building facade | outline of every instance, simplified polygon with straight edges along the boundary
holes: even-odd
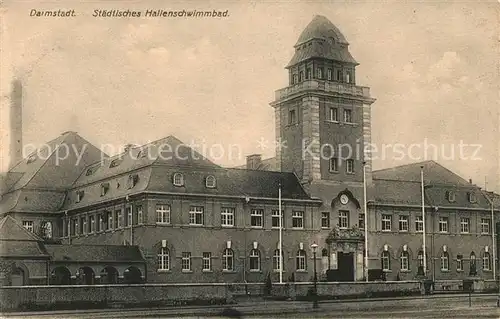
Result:
[[[371,155],[365,148],[371,141],[371,108],[375,101],[367,87],[357,85],[355,68],[358,64],[349,52],[347,39],[327,18],[317,15],[304,30],[294,48],[295,53],[287,68],[290,85],[277,91],[271,106],[275,109],[276,135],[279,142],[275,158],[264,160],[258,155],[248,156],[246,168],[223,168],[197,153],[172,136],[140,147],[130,147],[122,154],[110,157],[74,132],[67,132],[47,144],[45,148],[14,165],[2,179],[0,211],[6,222],[22,227],[34,234],[29,239],[38,249],[20,259],[8,249],[1,250],[3,284],[12,284],[63,283],[135,282],[140,280],[150,282],[264,282],[268,277],[277,282],[281,263],[284,281],[311,281],[315,262],[322,280],[357,281],[365,278],[365,223],[367,230],[369,279],[404,280],[426,276],[437,280],[460,279],[473,276],[491,280],[494,276],[498,244],[492,234],[500,203],[499,195],[487,193],[432,160],[372,172]],[[61,147],[84,151],[81,158],[71,153],[61,162],[56,151]],[[5,242],[29,240],[10,236]],[[282,250],[279,244],[280,217],[282,228]],[[311,248],[313,242],[319,246],[314,255]],[[424,175],[422,206],[421,171]],[[427,244],[423,248],[424,227]],[[164,149],[175,151],[164,155]],[[279,211],[279,192],[282,204]]]

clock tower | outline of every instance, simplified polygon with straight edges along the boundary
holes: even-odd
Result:
[[[324,16],[315,16],[303,31],[294,47],[295,52],[293,57],[286,67],[288,71],[289,86],[276,91],[274,100],[271,104],[275,111],[276,135],[279,147],[276,151],[277,170],[295,173],[311,196],[322,199],[323,203],[322,212],[330,214],[331,224],[344,228],[362,227],[363,221],[363,170],[366,169],[366,181],[369,195],[372,187],[370,146],[371,142],[371,106],[375,99],[370,96],[370,88],[357,85],[356,68],[358,64],[349,51],[349,44],[341,31]]]

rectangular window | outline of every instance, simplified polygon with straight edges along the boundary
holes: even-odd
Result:
[[[298,78],[297,74],[293,74],[292,80],[292,84],[294,84],[298,83]]]
[[[87,225],[87,217],[85,216],[83,217],[81,217],[80,230],[80,234],[86,234],[88,230]]]
[[[72,218],[71,234],[74,235],[78,235],[78,220],[79,219],[75,218],[73,220]]]
[[[336,72],[336,80],[340,82],[344,81],[343,80],[342,70],[338,69]]]
[[[348,70],[346,72],[346,83],[351,83],[352,81],[352,77],[351,72],[352,71]]]
[[[99,218],[98,222],[97,231],[100,232],[105,231],[105,219],[102,213],[98,215],[98,220]]]
[[[126,226],[129,227],[133,224],[133,220],[132,207],[128,206],[130,207],[126,207]]]
[[[116,228],[118,229],[123,227],[123,213],[121,209],[116,211],[115,212],[116,219],[115,222]]]
[[[233,227],[234,225],[234,221],[235,209],[233,208],[222,208],[221,211],[221,225],[225,227]]]
[[[485,218],[481,218],[480,229],[481,227],[481,234],[489,234],[490,232],[490,219]]]
[[[291,125],[295,124],[296,122],[296,114],[295,110],[290,110],[289,113],[288,124]]]
[[[460,227],[461,233],[469,233],[470,229],[470,219],[468,218],[461,218],[460,223]]]
[[[346,109],[344,109],[344,122],[347,123],[353,123],[352,120],[352,110]]]
[[[107,228],[108,230],[112,230],[114,225],[114,217],[112,212],[107,212],[108,220]]]
[[[94,233],[95,231],[95,217],[96,216],[92,215],[90,217],[89,215],[89,220],[90,226],[89,233]]]
[[[439,220],[439,232],[446,233],[448,232],[448,218],[446,217],[440,217]]]
[[[251,227],[263,227],[263,210],[261,209],[252,209],[251,212]]]
[[[399,218],[399,231],[403,232],[407,232],[408,230],[408,216],[404,215],[400,215]]]
[[[338,158],[331,158],[330,161],[330,166],[329,168],[330,172],[338,172]]]
[[[182,263],[181,261],[182,267],[182,271],[191,271],[191,253],[189,252],[182,252]]]
[[[338,108],[332,107],[330,107],[328,111],[328,121],[338,122]]]
[[[190,207],[189,218],[189,224],[192,225],[203,225],[204,221],[204,208],[200,206],[192,206]]]
[[[159,224],[170,224],[171,220],[171,210],[169,205],[159,204],[157,205],[156,206],[156,223]]]
[[[137,218],[137,224],[141,225],[142,223],[143,225],[143,209],[141,205],[137,205],[139,206],[136,206]]]
[[[280,226],[280,220],[279,222],[280,215],[278,210],[273,210],[272,213],[272,228],[279,228]],[[281,227],[283,228],[285,227],[283,215],[284,213],[282,210],[281,221]]]
[[[416,216],[415,224],[415,228],[416,232],[423,232],[423,217],[421,216]]]
[[[304,77],[304,73],[305,72],[301,71],[299,73],[299,82],[302,82]]]
[[[390,215],[382,215],[382,231],[391,231],[392,227],[392,216]]]
[[[316,75],[318,79],[322,79],[323,77],[323,69],[321,68],[317,68],[317,72]]]
[[[346,173],[351,174],[355,173],[354,172],[354,160],[352,159],[347,159],[346,162]]]
[[[330,82],[332,79],[332,69],[329,68],[327,71],[327,78]]]
[[[23,221],[22,224],[24,228],[31,232],[35,231],[34,230],[34,222],[32,221]]]
[[[463,256],[461,255],[457,255],[457,261],[456,259],[457,265],[457,271],[459,271],[459,272],[464,270],[463,263]]]
[[[311,69],[312,68],[307,68],[306,71],[306,79],[311,79],[312,75],[311,77],[312,74],[310,73],[312,72]]]
[[[300,229],[304,228],[304,213],[300,211],[294,211],[292,215],[292,227],[295,228],[300,228]]]
[[[321,215],[321,227],[324,228],[330,228],[330,213],[328,212],[322,212]]]
[[[365,225],[365,214],[362,212],[361,211],[358,215],[358,226],[360,229],[364,229]]]
[[[211,252],[203,252],[202,267],[203,267],[202,270],[205,271],[211,271]]]
[[[349,212],[347,211],[339,211],[339,221],[338,225],[340,229],[347,229],[349,226]]]

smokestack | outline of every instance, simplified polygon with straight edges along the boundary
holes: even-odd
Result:
[[[20,80],[16,79],[12,81],[11,95],[10,98],[10,164],[9,169],[14,166],[24,158],[22,153],[23,147],[22,137],[23,139],[22,109],[23,105],[23,95],[22,84]]]

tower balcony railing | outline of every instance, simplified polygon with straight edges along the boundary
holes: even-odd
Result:
[[[306,91],[317,90],[326,92],[331,93],[346,94],[358,97],[365,99],[371,99],[370,94],[370,88],[368,87],[357,86],[353,84],[334,82],[330,82],[322,80],[308,80],[280,89],[275,92],[275,97],[276,101],[289,97],[292,95]]]

